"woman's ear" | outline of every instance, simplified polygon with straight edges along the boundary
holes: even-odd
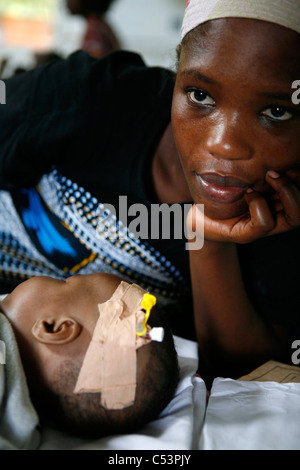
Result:
[[[42,343],[53,345],[65,344],[71,342],[77,338],[81,331],[81,326],[75,319],[68,317],[57,318],[49,317],[50,318],[41,319],[36,321],[32,328],[32,333],[36,340]]]

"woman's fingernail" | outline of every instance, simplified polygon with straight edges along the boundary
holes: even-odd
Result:
[[[269,170],[267,173],[269,177],[270,176],[272,178],[276,179],[280,177],[280,174],[277,172],[273,170]]]
[[[254,192],[254,190],[253,189],[249,187],[246,192],[247,193],[249,194]]]

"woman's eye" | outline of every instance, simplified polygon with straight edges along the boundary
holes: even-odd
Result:
[[[215,102],[212,97],[205,92],[201,90],[190,90],[187,92],[188,98],[193,104],[210,105],[215,105]]]
[[[281,121],[287,121],[293,118],[294,117],[292,113],[288,111],[285,107],[281,106],[272,106],[270,107],[265,109],[262,113],[263,115],[268,117],[274,120]]]

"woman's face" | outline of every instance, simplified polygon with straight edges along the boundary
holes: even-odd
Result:
[[[241,19],[212,20],[207,37],[202,37],[198,44],[191,43],[190,38],[181,50],[172,110],[172,123],[175,140],[192,197],[195,203],[205,204],[205,213],[211,217],[222,219],[237,216],[248,210],[244,195],[249,188],[271,197],[271,191],[265,180],[266,172],[271,169],[281,173],[300,165],[300,107],[292,103],[292,82],[300,79],[299,34],[282,27],[261,21]]]

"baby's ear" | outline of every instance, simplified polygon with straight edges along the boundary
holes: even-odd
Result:
[[[36,340],[42,343],[55,345],[64,344],[71,342],[77,338],[80,333],[81,329],[81,325],[74,319],[70,317],[57,318],[49,317],[50,318],[41,319],[36,321],[32,328],[32,333]]]

